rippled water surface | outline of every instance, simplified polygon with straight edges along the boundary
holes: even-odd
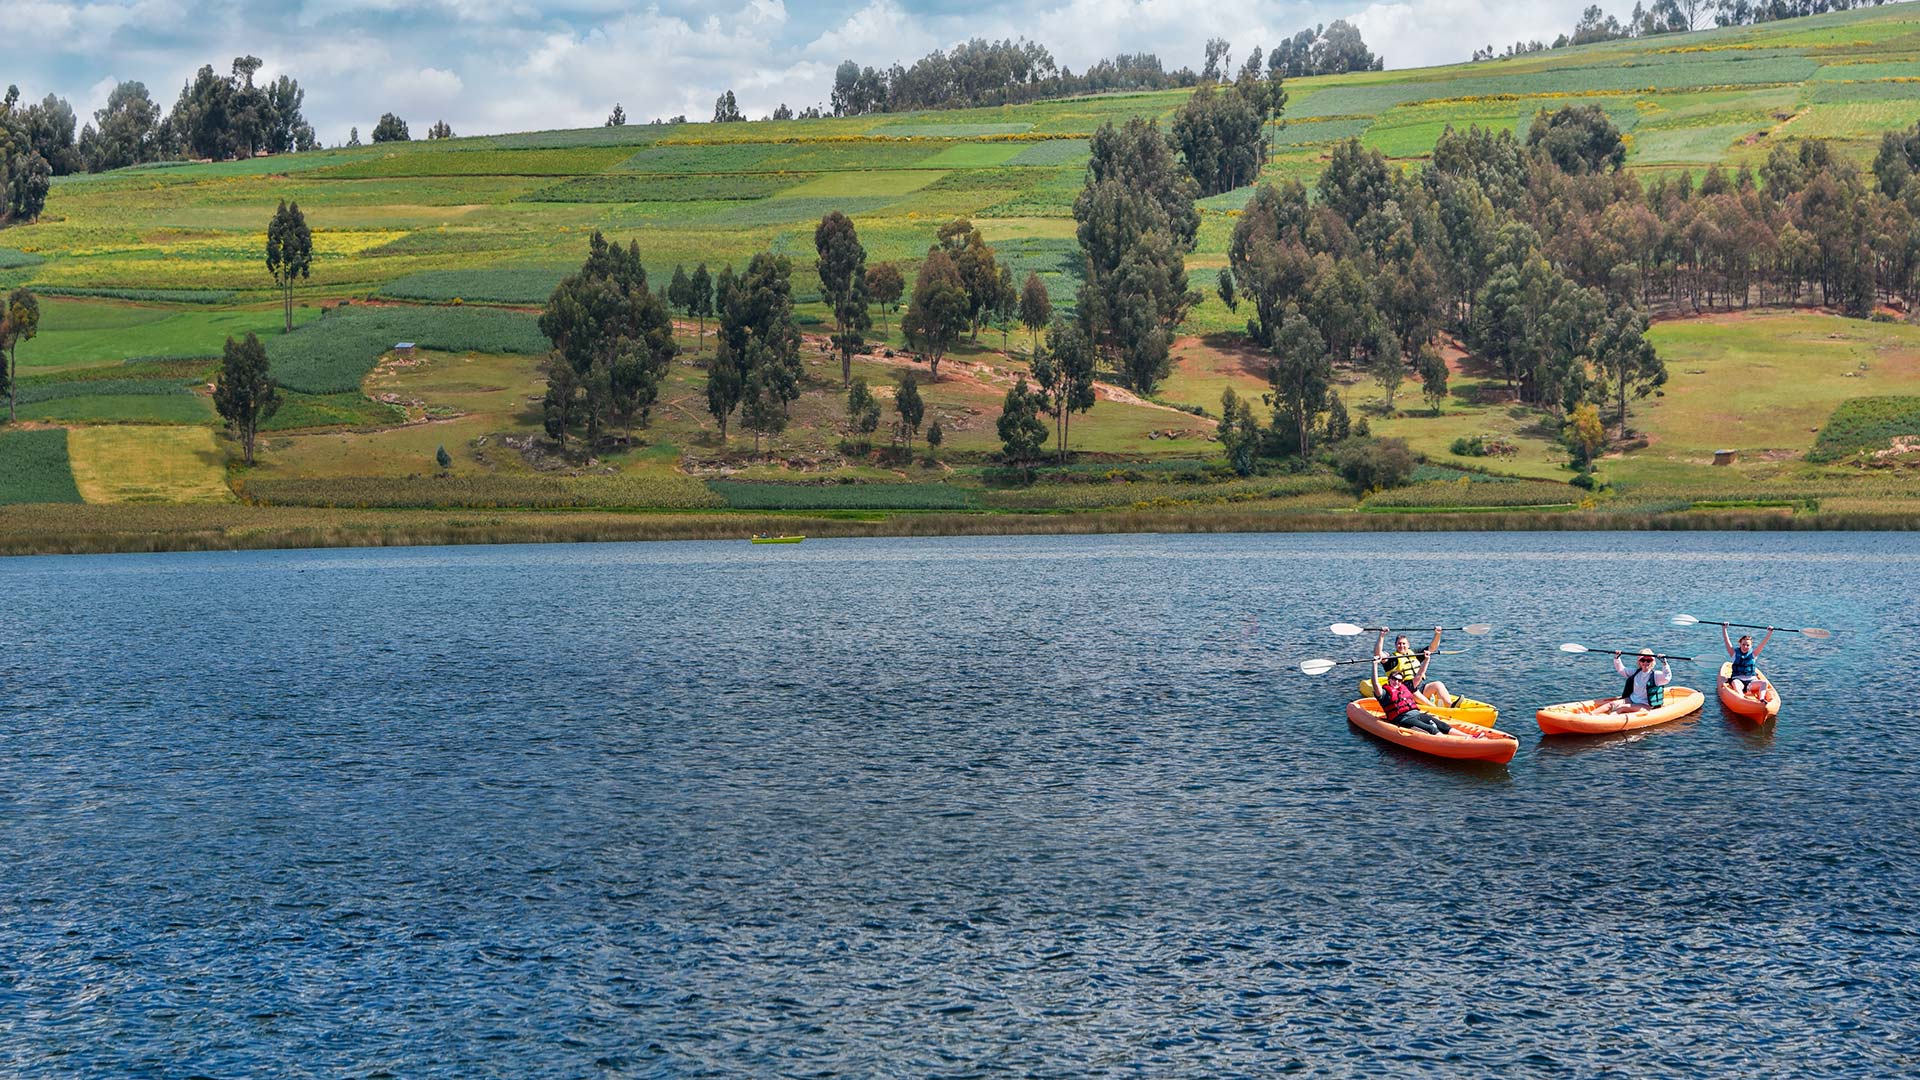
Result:
[[[0,560],[0,1071],[15,1075],[695,1076],[1266,1075],[1279,1071],[1547,1076],[1825,1073],[1891,1076],[1920,1072],[1920,827],[1913,644],[1920,631],[1920,539],[1888,535],[1473,535],[1042,538],[518,547]],[[1314,680],[1296,673],[1299,659],[1358,655],[1325,624],[1383,619],[1412,624],[1485,619],[1498,628],[1435,670],[1457,689],[1495,700],[1523,747],[1508,767],[1449,766],[1380,744],[1342,720],[1355,668]],[[1831,627],[1829,643],[1777,639],[1763,658],[1788,696],[1780,722],[1760,730],[1720,713],[1706,668],[1682,673],[1710,699],[1696,718],[1622,737],[1543,739],[1531,708],[1618,688],[1605,659],[1558,654],[1565,640],[1718,654],[1717,632],[1666,625],[1675,610]]]

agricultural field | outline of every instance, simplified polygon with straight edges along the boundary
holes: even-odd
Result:
[[[61,428],[0,430],[0,460],[6,467],[0,470],[0,504],[80,502],[80,496],[73,479],[68,454],[68,432]]]
[[[1337,389],[1352,416],[1437,465],[1509,481],[1494,486],[1450,476],[1358,501],[1332,475],[1231,481],[1207,474],[1221,392],[1232,387],[1267,422],[1265,357],[1238,337],[1246,321],[1212,294],[1248,186],[1206,199],[1188,283],[1203,295],[1176,342],[1174,371],[1149,402],[1106,385],[1093,412],[1073,418],[1072,448],[1102,468],[1146,469],[1136,478],[1009,487],[992,475],[999,404],[1028,363],[1029,337],[989,330],[955,350],[921,394],[946,440],[911,457],[850,443],[814,267],[813,228],[832,209],[853,216],[871,261],[897,260],[910,277],[943,222],[970,217],[1019,279],[1038,273],[1057,310],[1072,306],[1082,272],[1072,212],[1097,126],[1141,115],[1168,123],[1186,91],[1114,94],[1018,106],[835,119],[526,132],[58,178],[41,222],[0,230],[0,288],[29,285],[42,295],[40,334],[21,346],[18,412],[35,430],[0,436],[0,501],[243,502],[284,508],[625,508],[783,513],[1099,512],[1143,507],[1263,507],[1295,513],[1580,506],[1686,509],[1690,490],[1727,500],[1873,500],[1899,484],[1862,474],[1861,459],[1918,435],[1907,399],[1920,394],[1920,328],[1807,313],[1757,313],[1660,323],[1652,333],[1672,376],[1659,395],[1631,405],[1647,444],[1599,463],[1602,493],[1576,490],[1554,418],[1513,402],[1501,380],[1456,354],[1448,397],[1433,408],[1410,379],[1387,410],[1382,387],[1345,372]],[[1627,136],[1629,168],[1648,171],[1759,163],[1773,147],[1816,136],[1865,161],[1883,131],[1920,122],[1920,10],[1893,6],[1777,23],[1559,50],[1504,61],[1293,80],[1264,180],[1315,178],[1336,141],[1354,137],[1401,163],[1418,163],[1446,128],[1477,124],[1524,134],[1538,110],[1597,103]],[[534,313],[581,257],[593,230],[638,246],[656,288],[678,264],[741,265],[758,250],[789,256],[808,373],[786,431],[762,446],[737,429],[724,446],[705,406],[704,358],[714,346],[689,323],[649,423],[590,459],[555,454],[542,429],[540,364],[549,347]],[[284,401],[265,427],[259,465],[231,471],[209,392],[223,341],[251,332],[265,340]],[[288,335],[261,257],[266,223],[279,199],[299,202],[314,229],[316,257]],[[895,380],[908,367],[895,309],[854,366],[889,410]],[[1733,466],[1711,465],[1716,449],[1738,450]]]

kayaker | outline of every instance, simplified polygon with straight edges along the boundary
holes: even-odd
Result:
[[[1387,655],[1384,650],[1388,628],[1382,628],[1376,644],[1376,656],[1381,658],[1388,678],[1404,682],[1422,705],[1446,708],[1454,707],[1454,699],[1448,692],[1444,684],[1437,680],[1427,681],[1426,676],[1441,639],[1441,628],[1435,627],[1433,641],[1424,654],[1416,654],[1411,650],[1409,638],[1404,634],[1396,635],[1394,652]]]
[[[1616,673],[1627,680],[1621,696],[1613,701],[1602,711],[1619,713],[1658,708],[1664,704],[1665,689],[1672,679],[1671,667],[1649,649],[1643,649],[1637,658],[1636,667],[1631,670],[1624,664],[1621,651],[1613,653],[1613,661]]]
[[[1376,699],[1381,705],[1384,719],[1399,727],[1419,730],[1438,735],[1448,734],[1452,729],[1447,723],[1421,711],[1421,701],[1415,694],[1411,683],[1388,672],[1388,665],[1397,657],[1384,653],[1384,632],[1374,658],[1374,676],[1373,683]]]
[[[1757,657],[1770,640],[1773,630],[1769,629],[1764,639],[1756,647],[1751,634],[1743,634],[1736,645],[1730,637],[1729,624],[1723,623],[1723,641],[1731,658],[1730,673],[1726,683],[1742,694],[1763,702],[1768,701],[1770,689],[1764,679],[1757,671]]]

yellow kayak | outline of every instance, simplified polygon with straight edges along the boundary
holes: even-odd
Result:
[[[1496,725],[1498,714],[1496,707],[1483,701],[1456,696],[1452,707],[1430,707],[1423,705],[1421,711],[1444,720],[1464,722],[1490,728]],[[1374,682],[1370,677],[1359,681],[1360,693],[1370,699],[1374,697]]]
[[[756,536],[751,538],[751,544],[786,544],[802,542],[807,538],[803,535],[796,535],[784,536]]]

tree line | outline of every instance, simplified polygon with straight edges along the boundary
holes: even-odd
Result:
[[[171,110],[163,115],[144,83],[123,80],[112,89],[104,106],[76,133],[76,115],[67,101],[51,94],[36,105],[20,107],[17,88],[10,87],[0,113],[0,155],[25,159],[17,168],[31,175],[56,176],[84,171],[97,172],[151,162],[194,157],[219,160],[314,149],[319,143],[303,114],[304,90],[289,75],[258,83],[253,80],[263,63],[257,56],[236,57],[225,75],[206,64],[184,84]]]
[[[1644,0],[1638,0],[1625,20],[1609,14],[1596,3],[1586,7],[1571,32],[1559,34],[1550,45],[1537,40],[1515,42],[1499,54],[1491,44],[1474,51],[1471,59],[1476,62],[1511,57],[1567,47],[1693,31],[1702,27],[1705,19],[1720,27],[1749,25],[1880,5],[1887,0],[1691,0],[1655,0],[1650,7]]]
[[[1198,79],[1189,67],[1169,73],[1152,53],[1124,54],[1096,62],[1079,75],[1056,62],[1046,47],[1024,39],[993,41],[975,37],[949,50],[936,50],[906,67],[897,63],[883,69],[847,60],[837,66],[828,101],[833,115],[848,116],[882,112],[973,107],[1015,103],[1115,90],[1163,89],[1193,85]]]
[[[1410,174],[1352,140],[1336,146],[1311,195],[1298,181],[1260,187],[1236,222],[1218,292],[1229,307],[1249,306],[1247,335],[1271,351],[1270,382],[1281,451],[1305,450],[1326,436],[1337,399],[1330,390],[1334,366],[1368,371],[1379,384],[1388,410],[1406,379],[1418,378],[1430,403],[1444,401],[1448,369],[1433,347],[1441,331],[1449,332],[1493,365],[1517,399],[1554,411],[1589,434],[1597,424],[1580,413],[1604,404],[1624,437],[1631,400],[1653,393],[1666,381],[1666,369],[1644,335],[1650,313],[1692,314],[1769,303],[1821,303],[1864,317],[1883,299],[1914,303],[1920,254],[1920,127],[1886,135],[1871,172],[1847,162],[1820,139],[1776,146],[1759,170],[1710,167],[1698,184],[1688,172],[1644,180],[1622,170],[1624,143],[1603,111],[1588,105],[1536,115],[1524,143],[1506,131],[1446,130],[1426,165]]]
[[[848,60],[837,66],[829,101],[835,116],[928,109],[979,107],[1122,90],[1172,89],[1226,81],[1231,70],[1231,48],[1224,39],[1212,39],[1206,44],[1204,68],[1196,74],[1190,66],[1169,72],[1153,53],[1122,54],[1096,62],[1078,75],[1056,62],[1046,47],[1024,39],[992,41],[976,38],[944,51],[937,50],[908,66],[895,65],[882,69]],[[1269,79],[1381,69],[1384,60],[1370,51],[1353,24],[1342,20],[1306,29],[1280,43],[1267,57]],[[1258,76],[1261,49],[1248,64]]]

